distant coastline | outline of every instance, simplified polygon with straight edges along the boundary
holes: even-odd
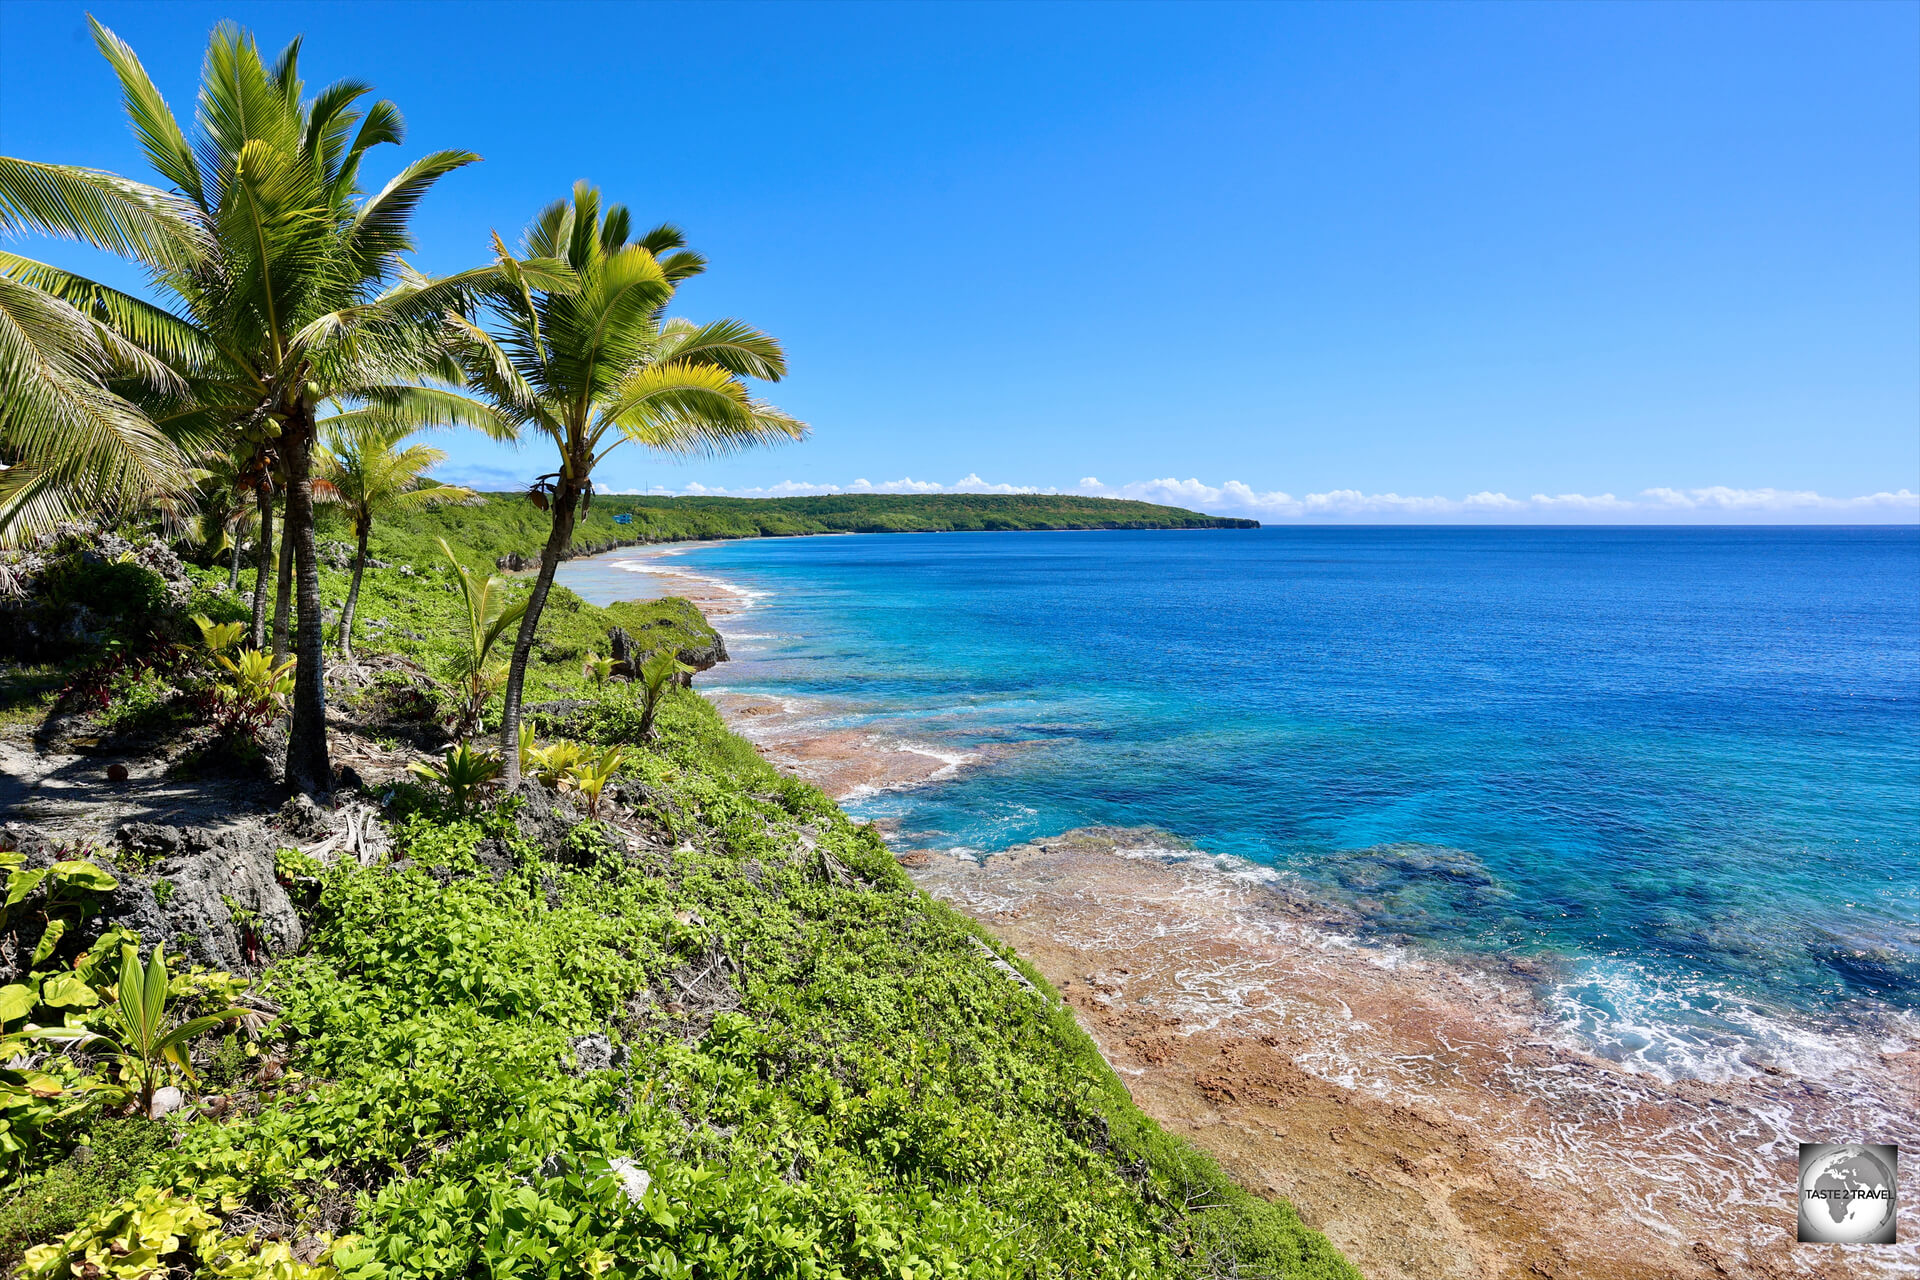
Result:
[[[756,499],[596,494],[579,514],[566,558],[575,559],[627,548],[674,543],[858,533],[1079,531],[1258,530],[1258,520],[1212,516],[1182,508],[1123,499],[1058,495],[847,494],[800,498]],[[536,566],[549,528],[548,516],[522,492],[480,494],[473,504],[396,512],[375,529],[372,552],[379,559],[417,563],[432,562],[443,537],[462,558],[516,572]],[[351,523],[335,508],[321,507],[316,525],[320,541],[352,542]]]

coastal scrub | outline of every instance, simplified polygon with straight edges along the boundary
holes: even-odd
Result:
[[[1045,980],[975,925],[915,889],[879,838],[807,783],[777,773],[690,688],[613,678],[583,686],[582,663],[620,625],[638,656],[718,648],[716,635],[684,600],[596,608],[557,590],[540,632],[529,686],[558,697],[536,706],[528,756],[576,763],[501,800],[395,774],[364,792],[384,818],[382,840],[358,856],[283,849],[270,862],[300,912],[304,942],[250,979],[172,969],[199,1017],[236,1003],[258,1012],[230,1028],[204,1025],[182,1048],[193,1070],[163,1119],[145,1120],[111,1098],[48,1123],[0,1176],[0,1265],[48,1278],[147,1248],[138,1268],[295,1279],[593,1275],[641,1277],[1354,1276],[1350,1267],[1285,1205],[1247,1195],[1210,1160],[1146,1119]],[[430,673],[451,671],[462,597],[452,571],[412,563],[367,567],[361,657],[382,673],[338,702],[355,744],[388,734],[388,758],[422,712],[380,683],[408,660]],[[246,612],[216,566],[188,571],[176,632],[224,635]],[[171,909],[162,869],[100,835],[100,864]],[[111,1022],[110,971],[96,963],[78,980],[99,990],[74,1018]],[[82,1079],[104,1067],[55,1055],[34,1068]],[[570,807],[590,785],[597,822]],[[327,569],[322,589],[345,592],[346,573]],[[107,936],[63,941],[104,954]],[[112,947],[137,940],[110,924]]]

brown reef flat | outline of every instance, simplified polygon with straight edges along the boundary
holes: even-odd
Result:
[[[989,744],[961,750],[930,745],[880,725],[857,728],[831,727],[832,710],[823,703],[772,699],[761,696],[721,691],[708,695],[734,731],[752,742],[771,763],[808,780],[842,802],[876,792],[903,790],[948,777],[965,768],[973,768],[1000,757],[1021,744]]]
[[[1623,1280],[1688,1277],[1847,1279],[1920,1275],[1920,1248],[1792,1244],[1798,1136],[1841,1134],[1911,1145],[1920,1137],[1920,1052],[1878,1055],[1856,1096],[1778,1070],[1720,1082],[1666,1081],[1582,1054],[1546,1038],[1536,1000],[1518,978],[1416,959],[1396,949],[1366,946],[1314,921],[1312,905],[1206,858],[1155,855],[1152,833],[1089,829],[978,861],[921,853],[905,859],[920,885],[987,924],[1054,982],[1147,1113],[1212,1152],[1244,1186],[1289,1200],[1374,1280],[1488,1280],[1539,1276]],[[1920,1241],[1920,1197],[1908,1175],[1901,1236]]]

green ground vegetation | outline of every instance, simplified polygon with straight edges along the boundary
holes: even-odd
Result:
[[[220,1087],[249,1101],[225,1119],[177,1123],[138,1181],[224,1216],[291,1224],[352,1215],[319,1271],[359,1277],[554,1276],[1352,1276],[1351,1270],[1286,1207],[1239,1191],[1211,1161],[1146,1120],[1045,980],[966,920],[917,891],[869,828],[853,823],[816,789],[775,773],[692,692],[670,694],[656,746],[632,750],[626,783],[670,846],[624,855],[604,828],[578,828],[563,849],[528,846],[504,809],[455,818],[424,792],[403,798],[395,857],[372,868],[343,863],[321,874],[310,950],[273,968],[258,989],[286,1012],[259,1052],[285,1066]],[[632,740],[638,708],[617,687],[598,696],[568,728],[586,743]],[[39,1160],[8,1195],[71,1221],[72,1193],[53,1209],[47,1187],[82,1187],[70,1149]],[[26,1275],[49,1275],[88,1240],[84,1222],[67,1249],[31,1253]],[[614,1049],[597,1070],[582,1066],[582,1038],[600,1033]],[[484,845],[510,852],[512,867],[487,873],[478,858]],[[85,1184],[125,1195],[129,1177]]]
[[[0,661],[0,725],[34,726],[54,709],[70,710],[97,701],[104,716],[99,727],[108,732],[164,727],[197,714],[181,683],[168,675],[179,647],[198,650],[198,634],[187,618],[196,613],[216,623],[247,620],[249,587],[229,593],[223,567],[185,565],[191,592],[184,607],[160,606],[156,591],[134,591],[142,607],[117,613],[94,609],[94,621],[103,627],[103,645],[73,647],[64,659],[29,663]],[[368,662],[389,654],[413,662],[442,687],[434,692],[447,719],[455,713],[466,608],[453,570],[436,547],[416,560],[395,560],[364,570],[355,627],[357,652]],[[530,702],[566,696],[580,683],[587,658],[607,654],[610,629],[623,627],[645,652],[701,650],[713,644],[716,636],[692,603],[675,598],[594,606],[565,588],[554,588],[543,616],[526,678]],[[500,576],[507,599],[525,596],[528,580],[492,567],[502,541],[484,532],[457,548],[472,573]],[[318,580],[329,628],[335,627],[351,581],[351,568],[321,567]],[[122,576],[146,572],[135,566],[114,566]],[[500,703],[497,690],[489,700],[489,724]]]
[[[715,636],[693,604],[678,598],[595,606],[565,588],[554,588],[544,611],[526,681],[531,701],[569,696],[581,681],[583,664],[589,656],[607,654],[609,629],[619,625],[650,650],[700,649],[712,644]],[[397,567],[367,570],[362,580],[355,648],[365,656],[388,653],[410,658],[451,681],[458,668],[458,655],[467,623],[457,581],[442,563],[423,561],[421,569],[408,576]],[[344,599],[349,574],[329,569],[321,574],[323,595],[332,610]],[[506,596],[524,595],[528,586],[525,578],[507,578]],[[488,566],[474,571],[499,573]]]

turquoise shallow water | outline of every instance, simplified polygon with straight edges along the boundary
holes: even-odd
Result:
[[[599,601],[649,594],[633,570],[657,567],[715,577],[739,589],[748,607],[722,621],[736,660],[703,684],[801,699],[826,727],[855,727],[970,762],[926,787],[851,797],[849,810],[894,824],[900,846],[988,850],[1090,824],[1150,826],[1269,868],[1352,915],[1363,932],[1420,947],[1540,961],[1567,1029],[1610,1054],[1688,1072],[1717,1059],[1815,1052],[1830,1031],[1913,1037],[1920,1000],[1920,530],[1278,529],[1249,532],[880,535],[702,544],[650,563],[623,552],[565,566],[561,581]]]

